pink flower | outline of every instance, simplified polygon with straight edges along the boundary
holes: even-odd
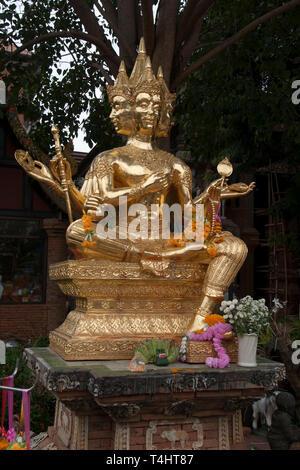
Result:
[[[208,357],[205,362],[208,367],[217,368],[224,368],[228,366],[230,362],[230,358],[226,353],[226,349],[222,345],[222,339],[225,333],[232,330],[232,325],[228,323],[223,323],[219,322],[212,326],[207,329],[206,331],[199,335],[193,332],[189,332],[188,335],[189,339],[195,341],[207,341],[212,340],[214,348],[217,353],[218,357],[216,358]]]
[[[7,440],[10,442],[14,442],[15,440],[16,435],[16,431],[12,428],[8,430],[7,435]]]
[[[4,427],[0,427],[0,436],[4,438],[5,440],[7,437],[7,433]]]

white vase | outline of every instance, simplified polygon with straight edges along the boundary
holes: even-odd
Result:
[[[257,334],[245,334],[242,336],[238,334],[238,365],[245,367],[256,367],[257,365],[256,358],[258,338]]]

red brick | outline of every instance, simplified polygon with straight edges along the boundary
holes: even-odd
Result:
[[[110,439],[102,439],[100,440],[99,449],[106,450],[111,450],[113,447],[113,441]]]
[[[131,438],[131,441],[133,445],[145,445],[146,439],[144,435],[144,437],[142,436],[136,436]]]
[[[213,430],[217,430],[218,428],[218,423],[216,421],[203,423],[202,422],[201,420],[201,424],[203,424],[203,429],[204,431]]]
[[[143,427],[148,428],[149,426],[149,421],[147,421],[143,420],[145,421],[140,421],[132,423],[130,423],[130,428],[139,428]]]
[[[58,327],[64,320],[66,316],[66,298],[54,281],[50,281],[48,276],[45,287],[46,295],[46,304],[22,304],[0,305],[0,337],[5,340],[13,338],[26,343],[29,339],[33,341],[41,335],[47,335],[52,330]],[[65,232],[67,227],[66,223],[57,219],[43,219],[43,227],[46,231],[48,236],[48,265],[60,261],[66,260],[68,253],[65,237]]]
[[[219,443],[217,439],[204,439],[204,443],[203,443],[205,448],[211,448],[218,447]]]
[[[112,425],[111,422],[99,421],[95,422],[91,422],[89,417],[89,429],[93,431],[107,431],[112,429]]]
[[[162,414],[152,414],[148,413],[143,414],[142,412],[141,417],[141,419],[145,421],[153,421],[162,420],[166,420],[166,415]]]
[[[111,450],[112,448],[112,440],[110,439],[92,439],[88,441],[88,449],[91,450]]]
[[[182,427],[182,429],[188,432],[191,431],[193,431],[193,424],[184,424]]]
[[[145,445],[137,445],[135,444],[130,446],[130,450],[145,450]]]
[[[146,428],[142,427],[137,427],[139,428],[132,428],[130,431],[130,435],[133,437],[141,436],[145,436],[146,434]]]
[[[217,439],[218,437],[218,430],[211,430],[209,431],[205,431],[204,434],[204,439],[206,440],[213,439]]]
[[[197,440],[198,436],[198,433],[195,431],[188,433],[189,441],[193,442]]]
[[[172,445],[171,442],[167,441],[162,442],[164,443],[155,444],[154,447],[158,450],[170,450],[172,449]]]
[[[89,439],[96,439],[100,438],[101,439],[106,438],[111,434],[108,430],[92,431],[89,430]]]
[[[99,449],[100,441],[100,439],[95,439],[93,440],[89,440],[88,443],[88,449],[91,450],[95,450]]]

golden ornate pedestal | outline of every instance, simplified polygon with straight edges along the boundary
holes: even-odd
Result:
[[[62,325],[50,333],[50,347],[66,360],[106,360],[131,359],[137,345],[151,338],[169,338],[179,342],[188,329],[200,304],[201,288],[207,265],[186,264],[169,266],[164,277],[159,277],[141,268],[139,264],[96,260],[75,260],[63,262],[50,266],[50,278],[56,281],[65,294],[76,298],[76,309],[70,312]]]
[[[214,348],[212,341],[198,342],[200,341],[187,341],[186,352],[186,363],[205,363],[207,357],[217,357],[217,354]],[[238,341],[236,336],[229,340],[223,340],[222,346],[226,346],[226,351],[230,358],[231,363],[238,363]]]

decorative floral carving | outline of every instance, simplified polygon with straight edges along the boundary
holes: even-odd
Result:
[[[87,280],[122,279],[130,280],[131,279],[154,279],[160,282],[158,278],[150,272],[144,271],[139,264],[131,263],[106,261],[102,260],[101,263],[97,263],[93,260],[68,260],[68,261],[57,263],[50,266],[49,271],[49,275],[52,280],[60,281],[67,279]],[[204,265],[186,264],[176,265],[174,264],[169,267],[165,278],[169,280],[186,280],[191,279],[194,281],[203,280],[207,267]]]
[[[165,414],[170,416],[179,415],[184,415],[187,417],[191,417],[196,408],[196,404],[194,401],[186,400],[182,400],[180,401],[176,401],[170,404],[165,408],[164,413]]]
[[[135,416],[140,413],[140,406],[134,403],[122,403],[108,404],[104,404],[100,401],[96,399],[96,401],[102,410],[110,416],[114,421],[118,421],[122,419],[127,419],[131,417]]]
[[[160,435],[162,439],[166,441],[166,445],[170,445],[171,449],[186,450],[199,450],[203,445],[203,427],[198,418],[190,418],[192,419],[187,419],[172,421],[168,420],[154,421],[150,421],[148,429],[146,431],[146,450],[157,450],[153,443],[153,439],[154,435],[160,432],[161,426],[165,430]],[[197,437],[195,441],[191,442],[188,438],[188,433],[182,429],[182,426],[191,424],[193,430],[197,431]]]
[[[221,416],[223,417],[219,417],[218,423],[219,439],[219,450],[230,450],[229,435],[228,416]]]

